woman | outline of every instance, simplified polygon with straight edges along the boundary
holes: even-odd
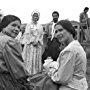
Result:
[[[61,85],[59,89],[60,90],[87,90],[88,84],[87,86],[86,75],[86,65],[87,61],[86,54],[83,48],[77,40],[74,40],[75,35],[75,31],[73,26],[71,25],[70,21],[66,20],[62,20],[58,22],[55,26],[56,32],[56,36],[59,41],[62,42],[66,43],[67,46],[66,46],[64,50],[62,50],[57,60],[58,64],[59,62],[59,67],[54,73],[50,73],[52,74],[51,77],[51,78],[53,81],[54,82],[58,84],[62,84]]]
[[[18,34],[20,30],[21,20],[17,17],[13,15],[6,15],[8,16],[4,16],[4,18],[2,20],[0,27],[0,32],[1,30],[0,37],[0,90],[28,90],[28,87],[24,84],[27,82],[27,78],[29,74],[28,73],[24,66],[24,63],[22,58],[21,53],[22,52],[20,44],[16,41],[18,40],[15,40],[15,38]]]
[[[75,31],[74,28],[70,22],[71,21],[66,20],[62,20],[60,21],[55,25],[55,29],[56,29],[55,35],[59,41],[63,43],[64,42],[67,46],[61,51],[59,56],[56,62],[55,61],[53,62],[52,61],[52,60],[49,61],[50,57],[45,63],[44,66],[48,74],[49,78],[50,77],[47,81],[46,79],[42,81],[42,80],[39,81],[35,87],[35,89],[33,90],[40,90],[37,88],[42,88],[42,90],[87,90],[88,87],[86,79],[86,65],[87,61],[86,54],[83,48],[77,40],[74,40],[75,35]],[[57,88],[52,88],[53,86]],[[59,85],[59,89],[58,87]],[[54,65],[54,63],[55,62],[55,63]]]
[[[39,23],[38,25],[39,16],[40,18],[40,13],[36,11],[35,10],[32,14],[32,22],[29,24],[27,24],[25,32],[25,36],[24,41],[25,41],[25,45],[22,55],[25,62],[26,67],[28,71],[31,75],[34,74],[39,73],[37,72],[41,72],[42,66],[41,58],[42,54],[42,50],[43,40],[43,28]]]

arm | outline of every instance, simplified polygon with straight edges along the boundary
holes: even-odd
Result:
[[[64,84],[68,83],[68,82],[72,77],[74,68],[75,58],[74,53],[69,51],[64,52],[61,56],[60,54],[59,62],[60,60],[59,64],[60,63],[59,69],[55,72],[53,76],[51,77],[54,82]]]

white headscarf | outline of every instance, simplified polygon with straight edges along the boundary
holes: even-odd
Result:
[[[33,14],[37,13],[40,18],[40,13],[36,10],[34,10],[31,14],[32,17],[33,15]]]

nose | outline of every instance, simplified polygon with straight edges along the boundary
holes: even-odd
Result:
[[[20,31],[21,30],[17,27],[15,27],[14,31],[15,33],[19,33]]]
[[[15,28],[15,31],[20,31],[20,27],[19,29],[17,25]]]

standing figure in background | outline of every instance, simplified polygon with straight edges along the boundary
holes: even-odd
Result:
[[[33,74],[37,74],[35,73],[41,72],[42,68],[42,60],[41,62],[42,52],[43,38],[43,29],[42,25],[38,24],[39,16],[40,18],[40,13],[37,11],[33,11],[31,17],[32,15],[32,22],[31,23],[26,25],[25,34],[25,40],[24,38],[25,44],[22,55],[25,62],[26,67],[30,74],[32,75]]]
[[[47,36],[48,39],[48,43],[50,40],[51,42],[54,37],[55,32],[54,25],[58,22],[59,14],[57,11],[54,11],[52,14],[52,16],[53,20],[49,23],[47,24],[45,30],[47,32],[48,38]]]
[[[85,7],[84,10],[80,15],[79,19],[81,27],[81,42],[82,44],[83,40],[86,40],[87,42],[88,36],[88,16],[87,11],[88,13],[89,9],[88,7]]]

